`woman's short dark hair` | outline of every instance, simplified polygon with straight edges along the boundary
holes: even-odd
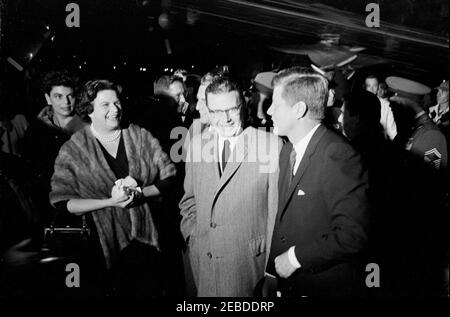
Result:
[[[115,83],[108,80],[101,79],[99,80],[92,80],[87,82],[82,88],[78,96],[78,101],[76,106],[76,110],[77,114],[81,116],[84,120],[90,121],[88,115],[93,112],[93,102],[97,96],[98,92],[106,90],[111,90],[115,91],[119,99],[122,91],[122,87]]]

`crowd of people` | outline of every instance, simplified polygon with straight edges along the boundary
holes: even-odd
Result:
[[[255,76],[251,92],[244,91],[227,67],[216,67],[202,77],[179,71],[161,76],[154,81],[153,94],[146,96],[131,110],[122,97],[124,88],[109,79],[91,80],[80,86],[68,71],[51,71],[42,78],[42,91],[47,104],[34,119],[18,114],[1,117],[0,197],[2,208],[0,216],[0,290],[3,295],[43,294],[42,285],[46,285],[48,294],[73,294],[57,279],[65,273],[61,263],[77,261],[85,272],[85,282],[77,294],[91,295],[244,297],[251,296],[448,296],[448,105],[449,83],[445,80],[436,87],[436,105],[430,102],[434,97],[429,87],[405,78],[367,74],[349,77],[339,70],[324,72],[317,68],[295,66],[261,73]],[[372,262],[380,267],[381,287],[368,287],[366,266]],[[73,228],[58,235],[43,235],[50,228]],[[78,234],[76,243],[84,239],[79,249],[66,241]],[[78,233],[87,228],[87,238]],[[51,276],[54,283],[42,280]]]

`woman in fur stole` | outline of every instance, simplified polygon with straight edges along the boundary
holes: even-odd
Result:
[[[77,112],[92,123],[73,135],[70,140],[63,145],[55,162],[55,170],[51,182],[50,202],[53,206],[66,208],[71,214],[86,215],[94,224],[94,232],[101,247],[107,271],[108,285],[112,286],[112,294],[121,295],[162,295],[159,267],[160,253],[158,234],[149,205],[149,198],[159,196],[170,190],[171,185],[175,178],[176,170],[174,165],[162,150],[158,141],[146,130],[130,123],[126,128],[121,126],[122,108],[119,98],[121,90],[120,86],[106,80],[94,80],[86,83],[81,93]]]

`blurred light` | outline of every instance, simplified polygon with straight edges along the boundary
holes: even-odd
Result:
[[[166,68],[165,67],[164,72],[166,72],[170,69]]]
[[[48,25],[47,25],[44,27],[48,30],[50,30],[50,26]]]
[[[145,68],[143,68],[143,71],[147,71],[147,69]]]
[[[53,42],[55,38],[55,36],[54,34],[51,38],[52,43]]]
[[[151,5],[151,1],[149,0],[137,0],[136,2],[138,6],[142,7],[146,7],[150,5]]]
[[[163,30],[167,30],[172,28],[173,24],[171,20],[171,19],[168,14],[164,12],[163,14],[162,12],[158,19],[158,22],[161,27]]]
[[[23,69],[23,67],[12,58],[10,56],[9,58],[8,56],[7,61],[19,71],[22,71]]]
[[[81,67],[83,66],[79,65],[79,69],[83,68]]]
[[[166,49],[167,55],[171,55],[172,53],[171,45],[169,39],[167,38],[165,39],[164,40],[165,47]]]
[[[191,25],[195,25],[199,18],[199,14],[198,11],[195,11],[189,8],[187,9],[186,18],[186,24]]]
[[[33,58],[33,53],[29,53],[30,58]]]
[[[125,62],[122,64],[125,66],[128,64]]]
[[[116,68],[116,66],[113,66],[114,71]]]
[[[194,65],[192,65],[191,67],[193,70],[194,66]]]

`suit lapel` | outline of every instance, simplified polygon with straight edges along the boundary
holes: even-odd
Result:
[[[290,154],[293,147],[292,143],[288,142],[283,145],[282,153],[280,155],[280,167],[279,186],[279,207],[284,206],[287,198],[288,188],[290,173]]]
[[[248,152],[248,144],[252,141],[248,139],[251,137],[250,128],[246,128],[242,133],[234,147],[232,154],[231,152],[230,160],[227,164],[222,176],[220,178],[218,186],[215,192],[215,198],[214,196],[213,206],[219,194],[223,188],[228,182],[236,172],[241,165],[244,160],[247,156]],[[215,157],[220,158],[220,154]],[[217,163],[216,166],[220,166]]]
[[[295,174],[291,184],[287,191],[284,202],[281,207],[280,221],[286,209],[287,205],[289,202],[306,170],[310,163],[311,157],[314,153],[320,140],[325,133],[326,129],[322,124],[314,134],[311,139],[306,149],[305,153]],[[287,169],[290,174],[290,164],[287,164]],[[284,181],[287,187],[287,178],[285,178]],[[290,151],[287,155],[289,161],[289,157]],[[291,176],[288,175],[284,177]],[[292,150],[292,144],[291,147]]]
[[[208,172],[207,173],[212,176],[214,180],[214,184],[218,184],[220,177],[220,172],[218,148],[218,136],[214,133],[206,132],[206,137],[202,139],[202,146],[200,151],[204,151],[205,147],[211,147],[212,151],[207,151],[206,155],[208,155],[207,165],[205,166]],[[203,153],[202,154],[202,161],[203,159]],[[212,157],[209,156],[212,155]]]

